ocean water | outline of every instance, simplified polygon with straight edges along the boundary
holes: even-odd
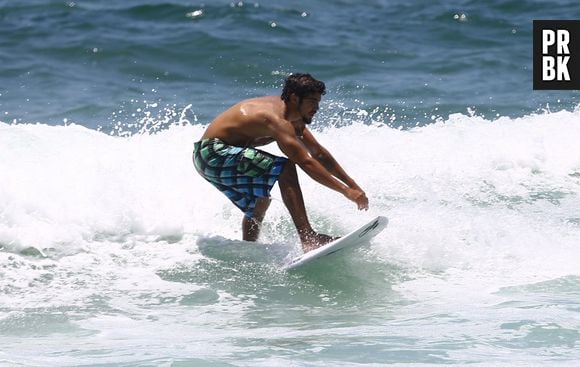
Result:
[[[0,0],[0,367],[8,366],[173,366],[577,366],[580,362],[580,98],[578,91],[532,91],[532,19],[580,19],[580,5],[576,0],[466,1],[273,1],[255,2],[150,0],[104,1]],[[370,211],[358,212],[352,203],[299,173],[310,217],[316,229],[341,235],[380,214],[389,217],[389,227],[362,249],[321,261],[318,266],[287,273],[280,268],[288,258],[299,253],[298,238],[276,187],[259,243],[240,242],[242,213],[195,173],[191,161],[192,146],[213,116],[241,98],[279,93],[284,76],[293,71],[310,72],[327,83],[328,91],[312,126],[317,137],[368,193]]]

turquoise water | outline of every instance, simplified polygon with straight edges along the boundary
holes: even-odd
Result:
[[[359,108],[395,126],[411,126],[430,123],[433,117],[471,110],[489,117],[504,116],[516,117],[544,110],[573,109],[579,102],[578,92],[533,92],[532,87],[532,19],[574,19],[580,12],[576,1],[425,1],[319,1],[314,3],[293,1],[243,2],[217,1],[206,3],[176,1],[134,0],[116,4],[105,1],[0,1],[0,54],[1,60],[0,111],[4,122],[63,124],[65,120],[93,128],[101,126],[107,131],[118,124],[125,128],[146,117],[175,119],[171,114],[187,108],[188,119],[206,123],[220,110],[242,97],[276,93],[286,73],[299,70],[312,73],[329,84],[328,100],[345,105],[347,109]]]
[[[580,214],[580,104],[578,91],[532,91],[532,19],[578,19],[580,8],[576,1],[367,1],[269,2],[93,1],[0,1],[0,367],[9,366],[436,366],[577,366],[580,359]],[[317,137],[369,194],[370,211],[359,213],[349,201],[300,174],[308,210],[315,229],[342,235],[380,214],[389,217],[389,226],[369,244],[346,257],[337,255],[312,268],[286,273],[280,266],[299,251],[297,236],[276,188],[260,243],[239,242],[241,213],[192,170],[191,145],[214,115],[242,97],[278,93],[285,74],[304,70],[327,82],[329,91],[313,124]]]

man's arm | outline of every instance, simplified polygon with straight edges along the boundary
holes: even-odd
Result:
[[[357,183],[349,176],[331,154],[328,150],[318,143],[311,132],[305,128],[303,132],[303,142],[313,157],[317,160],[333,175],[339,179],[351,188],[361,190]]]
[[[319,161],[312,157],[308,150],[301,144],[292,128],[290,124],[286,125],[282,124],[273,125],[272,134],[282,152],[293,162],[299,166],[311,177],[318,182],[348,197],[347,192],[349,186],[342,182],[331,174]]]
[[[347,182],[343,181],[340,177],[336,176],[317,159],[313,157],[310,151],[299,141],[291,124],[280,119],[272,119],[270,124],[268,124],[272,134],[282,152],[292,161],[298,165],[311,177],[318,182],[344,195],[350,200],[356,203],[359,210],[368,209],[368,200],[360,188],[354,184],[354,187],[349,186]]]

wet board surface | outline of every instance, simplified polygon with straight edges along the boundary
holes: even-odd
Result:
[[[291,270],[311,263],[323,257],[330,255],[347,248],[355,247],[368,242],[371,239],[380,233],[388,224],[388,219],[383,216],[378,216],[378,217],[369,222],[339,239],[294,258],[289,263],[284,266],[284,270]]]

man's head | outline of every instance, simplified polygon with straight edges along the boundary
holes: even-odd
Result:
[[[322,95],[326,94],[326,88],[324,82],[315,79],[309,74],[297,73],[293,73],[286,78],[281,97],[282,100],[288,105],[292,103],[296,103],[296,107],[301,112],[304,122],[308,124],[311,122],[312,118],[318,109],[318,104]]]
[[[281,97],[285,102],[289,102],[291,94],[294,94],[301,100],[309,95],[316,94],[325,95],[326,90],[324,82],[315,79],[309,74],[297,73],[293,73],[286,78]]]

